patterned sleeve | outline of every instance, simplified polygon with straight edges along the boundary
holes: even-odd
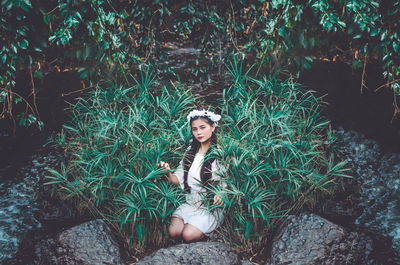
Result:
[[[212,164],[212,179],[220,182],[221,187],[226,188],[227,188],[227,185],[223,178],[226,174],[226,169],[218,160],[214,160]]]
[[[178,179],[179,183],[179,186],[182,188],[180,189],[184,189],[184,175],[183,164],[183,160],[181,160],[177,168],[173,173]]]

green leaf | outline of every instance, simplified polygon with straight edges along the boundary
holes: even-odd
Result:
[[[379,30],[377,28],[373,28],[371,31],[370,36],[372,36],[373,37],[378,35],[379,34]]]
[[[14,53],[17,54],[17,47],[13,44],[11,44],[11,47]]]
[[[2,3],[2,7],[3,6],[7,4],[6,9],[9,10],[12,8],[14,3],[12,2],[14,1],[8,1],[8,4],[7,1],[3,1]]]
[[[15,96],[14,99],[15,104],[17,104],[17,103],[22,101],[23,100],[19,97]]]
[[[339,21],[337,22],[339,25],[340,26],[343,28],[347,27],[346,26],[346,23],[342,21]]]
[[[38,70],[34,72],[34,76],[35,78],[42,79],[43,77],[43,72],[39,70]]]
[[[29,42],[25,39],[22,40],[22,41],[18,43],[18,46],[23,49],[25,50],[25,48],[26,50],[29,44]]]
[[[352,64],[353,68],[354,69],[358,69],[362,67],[362,62],[359,60],[354,60]]]
[[[396,41],[394,41],[393,44],[393,48],[396,53],[399,51],[399,43]]]
[[[400,96],[400,86],[396,88],[394,90],[396,96]]]
[[[0,92],[0,102],[4,102],[7,96],[7,92],[3,90],[1,91]]]
[[[17,32],[19,35],[26,36],[26,34],[25,29],[17,29]]]
[[[5,63],[7,59],[7,55],[5,52],[1,58],[2,63],[5,64]]]
[[[23,8],[25,11],[29,11],[27,10],[32,8],[32,4],[31,4],[30,0],[23,0],[24,3]]]
[[[387,35],[387,30],[386,30],[382,32],[381,36],[380,40],[381,39],[382,42],[386,37]]]

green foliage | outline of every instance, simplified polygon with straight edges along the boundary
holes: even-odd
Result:
[[[130,244],[139,242],[145,244],[150,243],[160,245],[165,232],[167,218],[176,207],[182,203],[182,191],[166,183],[164,175],[165,171],[159,169],[157,165],[161,160],[171,161],[172,165],[177,165],[184,151],[184,147],[191,136],[187,129],[185,115],[195,99],[191,94],[179,87],[167,86],[154,88],[151,74],[143,75],[141,82],[129,87],[118,87],[98,88],[72,107],[72,121],[64,126],[65,134],[61,134],[55,141],[64,148],[67,155],[65,159],[66,167],[60,172],[54,171],[49,183],[57,183],[68,197],[74,197],[89,209],[98,213],[110,221],[118,222],[122,233]],[[151,232],[151,237],[147,236]]]
[[[168,218],[183,199],[181,190],[168,184],[157,164],[161,161],[167,161],[176,167],[191,139],[191,134],[185,117],[193,105],[202,102],[181,87],[156,87],[153,83],[155,79],[148,71],[134,86],[99,88],[72,107],[73,118],[56,141],[64,148],[66,167],[60,172],[54,171],[49,183],[57,183],[68,197],[74,197],[89,209],[119,224],[121,233],[131,245],[143,246],[149,243],[161,246],[167,237]],[[225,213],[224,237],[228,242],[241,244],[248,247],[263,241],[275,219],[299,208],[306,202],[313,203],[319,193],[332,191],[339,177],[345,177],[344,163],[334,163],[332,146],[334,139],[330,131],[327,136],[328,122],[321,118],[319,106],[321,101],[313,96],[311,92],[305,92],[291,80],[282,83],[264,78],[260,80],[248,77],[240,65],[232,63],[229,70],[234,81],[233,85],[224,91],[224,97],[213,107],[221,110],[222,121],[218,140],[220,147],[210,155],[219,159],[226,169],[222,176],[229,189],[223,189],[219,186],[206,186],[209,190],[208,196],[219,194],[224,202],[224,206],[210,205],[208,197],[203,201],[210,210],[221,206]]]
[[[43,31],[32,26],[29,21],[34,19],[39,14],[38,10],[33,9],[32,5],[30,0],[15,1],[11,0],[2,0],[1,5],[0,32],[1,36],[0,41],[0,57],[1,61],[0,68],[0,92],[1,90],[0,105],[2,108],[1,118],[9,118],[13,116],[13,106],[19,104],[28,104],[31,112],[35,117],[27,119],[34,122],[36,121],[41,122],[37,118],[38,112],[36,108],[31,106],[23,96],[18,94],[13,89],[15,85],[15,79],[18,71],[22,66],[31,71],[35,55],[46,44],[40,43],[37,38],[45,38]],[[31,122],[22,121],[21,124],[31,124]],[[20,116],[25,117],[26,115]]]
[[[295,74],[304,69],[310,68],[313,61],[321,60],[336,61],[342,52],[352,56],[354,70],[370,62],[379,63],[382,67],[384,76],[387,80],[386,86],[392,88],[395,94],[399,95],[400,60],[399,51],[400,35],[400,27],[398,20],[400,13],[400,1],[358,1],[354,0],[336,1],[318,0],[296,1],[285,0],[277,1],[264,2],[262,7],[250,3],[247,8],[253,11],[252,13],[246,9],[247,13],[244,17],[238,9],[238,21],[245,17],[246,30],[238,31],[237,35],[240,42],[241,52],[255,55],[259,66],[258,72],[262,69],[273,72],[286,69]],[[395,96],[394,98],[395,116],[398,110]]]
[[[17,70],[29,71],[43,76],[44,70],[39,66],[54,60],[67,69],[77,70],[84,82],[93,85],[101,78],[130,81],[126,73],[151,64],[158,65],[165,59],[164,44],[168,41],[182,42],[189,39],[202,48],[210,64],[193,72],[203,81],[208,79],[200,76],[209,74],[215,67],[219,67],[232,52],[246,54],[257,66],[257,73],[288,70],[295,75],[305,68],[310,68],[313,60],[332,60],[341,50],[352,56],[354,68],[359,68],[365,63],[373,61],[380,63],[388,85],[396,94],[400,93],[399,77],[400,73],[399,54],[400,33],[399,28],[400,1],[365,1],[352,0],[336,1],[321,0],[227,1],[210,2],[204,1],[133,1],[128,0],[114,1],[92,0],[75,1],[69,0],[53,0],[49,1],[29,0],[14,1],[2,0],[1,5],[2,16],[0,20],[1,42],[0,58],[2,63],[0,80],[1,90],[7,92],[7,97],[0,99],[4,106],[2,117],[13,115],[12,106],[16,104],[29,104],[28,113],[39,116],[34,106],[35,97],[28,99],[16,94],[14,89]],[[32,93],[39,89],[32,88]]]
[[[213,154],[227,165],[226,179],[230,187],[223,198],[225,205],[225,236],[228,241],[233,242],[242,248],[252,249],[265,239],[266,231],[275,222],[275,218],[283,216],[302,207],[304,203],[315,203],[319,194],[332,191],[340,178],[346,176],[345,162],[334,162],[333,144],[334,140],[328,126],[329,122],[323,119],[320,114],[321,100],[314,97],[310,91],[304,90],[290,79],[280,84],[274,79],[264,78],[260,80],[247,76],[241,65],[231,64],[229,71],[235,81],[231,87],[224,91],[223,97],[219,105],[223,121],[219,143],[222,147]],[[215,193],[222,193],[216,189]]]

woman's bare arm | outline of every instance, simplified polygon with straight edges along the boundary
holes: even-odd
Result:
[[[179,184],[179,182],[178,177],[171,172],[168,172],[166,175],[166,177],[170,183],[171,182],[173,185],[178,186]],[[160,166],[165,169],[167,170],[171,170],[170,165],[168,163],[161,161],[160,162]]]
[[[167,178],[169,182],[170,182],[174,185],[177,186],[179,185],[179,181],[176,175],[172,174],[172,172],[168,172],[166,175]]]

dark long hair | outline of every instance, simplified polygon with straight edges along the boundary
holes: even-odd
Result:
[[[191,166],[194,160],[194,158],[201,144],[197,140],[192,134],[192,142],[190,148],[186,151],[185,156],[183,160],[184,178],[184,189],[190,194],[190,188],[188,184],[188,173]],[[215,159],[216,158],[209,158],[211,159],[206,159],[203,163],[201,168],[200,173],[201,182],[205,185],[209,183],[212,177],[212,170],[211,166]],[[204,157],[207,158],[207,154],[209,154],[213,148],[217,146],[217,138],[215,131],[212,133],[210,147]],[[211,126],[215,123],[207,117],[199,116],[195,116],[190,120],[190,124],[196,119],[201,118],[205,119]]]

